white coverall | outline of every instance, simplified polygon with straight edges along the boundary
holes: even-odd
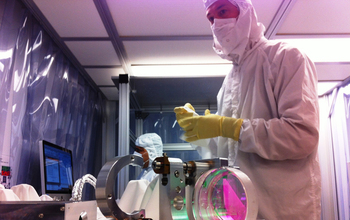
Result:
[[[317,90],[317,78],[314,65],[305,54],[287,44],[269,41],[263,37],[264,28],[262,24],[257,22],[257,17],[251,3],[246,0],[236,0],[240,13],[236,25],[236,42],[241,42],[239,46],[228,56],[220,54],[220,45],[214,44],[214,50],[223,58],[233,61],[233,69],[226,77],[218,94],[218,115],[244,119],[241,129],[240,139],[237,143],[233,139],[221,137],[211,140],[211,144],[215,143],[216,147],[212,146],[213,156],[228,157],[230,165],[236,165],[249,176],[255,187],[258,195],[259,217],[268,220],[320,220],[321,181],[319,164],[317,154],[319,118]]]
[[[149,158],[149,163],[148,167],[143,169],[140,174],[138,178],[139,180],[141,179],[145,179],[151,182],[154,178],[158,176],[158,174],[156,174],[152,168],[152,162],[153,162],[155,158],[160,157],[162,156],[163,150],[163,144],[161,139],[160,136],[155,133],[146,133],[148,134],[144,134],[137,138],[135,145],[143,148],[147,150]],[[134,152],[135,155],[138,152]]]

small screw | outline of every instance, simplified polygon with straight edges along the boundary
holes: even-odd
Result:
[[[180,174],[178,170],[177,169],[174,173],[175,177],[178,178]]]

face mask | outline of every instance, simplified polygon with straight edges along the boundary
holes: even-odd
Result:
[[[227,18],[225,19],[216,19],[214,20],[214,24],[211,26],[213,34],[214,40],[214,45],[216,48],[218,53],[223,53],[221,54],[227,55],[231,53],[232,51],[236,46],[234,42],[234,28],[236,24],[237,20],[236,18]]]
[[[134,151],[133,155],[138,156],[142,158],[143,158],[144,161],[143,155],[135,151]],[[145,164],[150,160],[148,159],[149,160],[142,162]],[[144,168],[145,168],[145,167],[144,166]]]
[[[139,152],[134,151],[133,155],[138,156],[142,158],[142,154],[138,153]]]

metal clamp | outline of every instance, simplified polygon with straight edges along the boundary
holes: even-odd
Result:
[[[129,155],[121,157],[115,157],[114,160],[107,162],[102,168],[99,173],[97,178],[95,194],[96,198],[97,204],[103,214],[107,217],[115,217],[116,219],[131,220],[136,219],[140,219],[144,218],[145,214],[144,210],[135,211],[132,213],[126,213],[122,211],[116,202],[116,199],[114,193],[115,186],[115,181],[121,169],[126,166],[131,165],[143,167],[143,158],[138,156],[132,155]]]

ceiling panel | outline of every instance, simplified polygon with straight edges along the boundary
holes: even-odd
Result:
[[[207,63],[225,63],[229,62],[218,57],[212,48],[212,40],[189,40],[187,41],[183,40],[181,41],[124,41],[125,48],[127,52],[128,58],[131,64],[187,64],[192,63],[196,64]]]
[[[211,31],[209,23],[206,18],[205,13],[205,9],[201,0],[184,0],[170,1],[150,0],[146,1],[124,0],[114,1],[116,0],[107,0],[108,5],[119,34],[122,36],[138,36],[177,35],[211,35]],[[267,28],[278,9],[282,1],[282,0],[259,1],[255,0],[254,3],[260,22],[264,24]]]
[[[265,25],[265,29],[266,27],[267,29],[278,10],[283,1],[284,0],[271,0],[267,1],[257,0],[252,0],[252,2],[256,11],[258,17],[258,21]]]
[[[59,36],[64,37],[107,37],[108,35],[105,29],[101,19],[94,4],[93,0],[49,0],[34,0],[35,3],[39,8],[46,18],[55,29]]]
[[[283,23],[278,34],[333,34],[346,33],[350,35],[350,0],[336,0],[332,1],[326,0],[298,0],[295,4]]]
[[[66,41],[65,43],[72,52],[83,66],[85,65],[89,66],[94,65],[121,65],[121,64],[112,44],[110,41]]]
[[[113,77],[111,76],[117,76],[120,74],[125,74],[125,71],[121,68],[86,68],[86,70],[90,76],[98,86],[113,86],[114,84],[111,78]]]
[[[145,36],[168,35],[204,35],[211,34],[210,26],[205,17],[205,10],[202,1],[194,0],[178,0],[174,1],[166,0],[149,0],[145,1],[133,0],[107,0],[108,5],[119,33],[122,36]]]
[[[119,100],[119,93],[117,88],[115,87],[100,87],[100,89],[104,95],[109,99],[107,100],[114,101]]]

